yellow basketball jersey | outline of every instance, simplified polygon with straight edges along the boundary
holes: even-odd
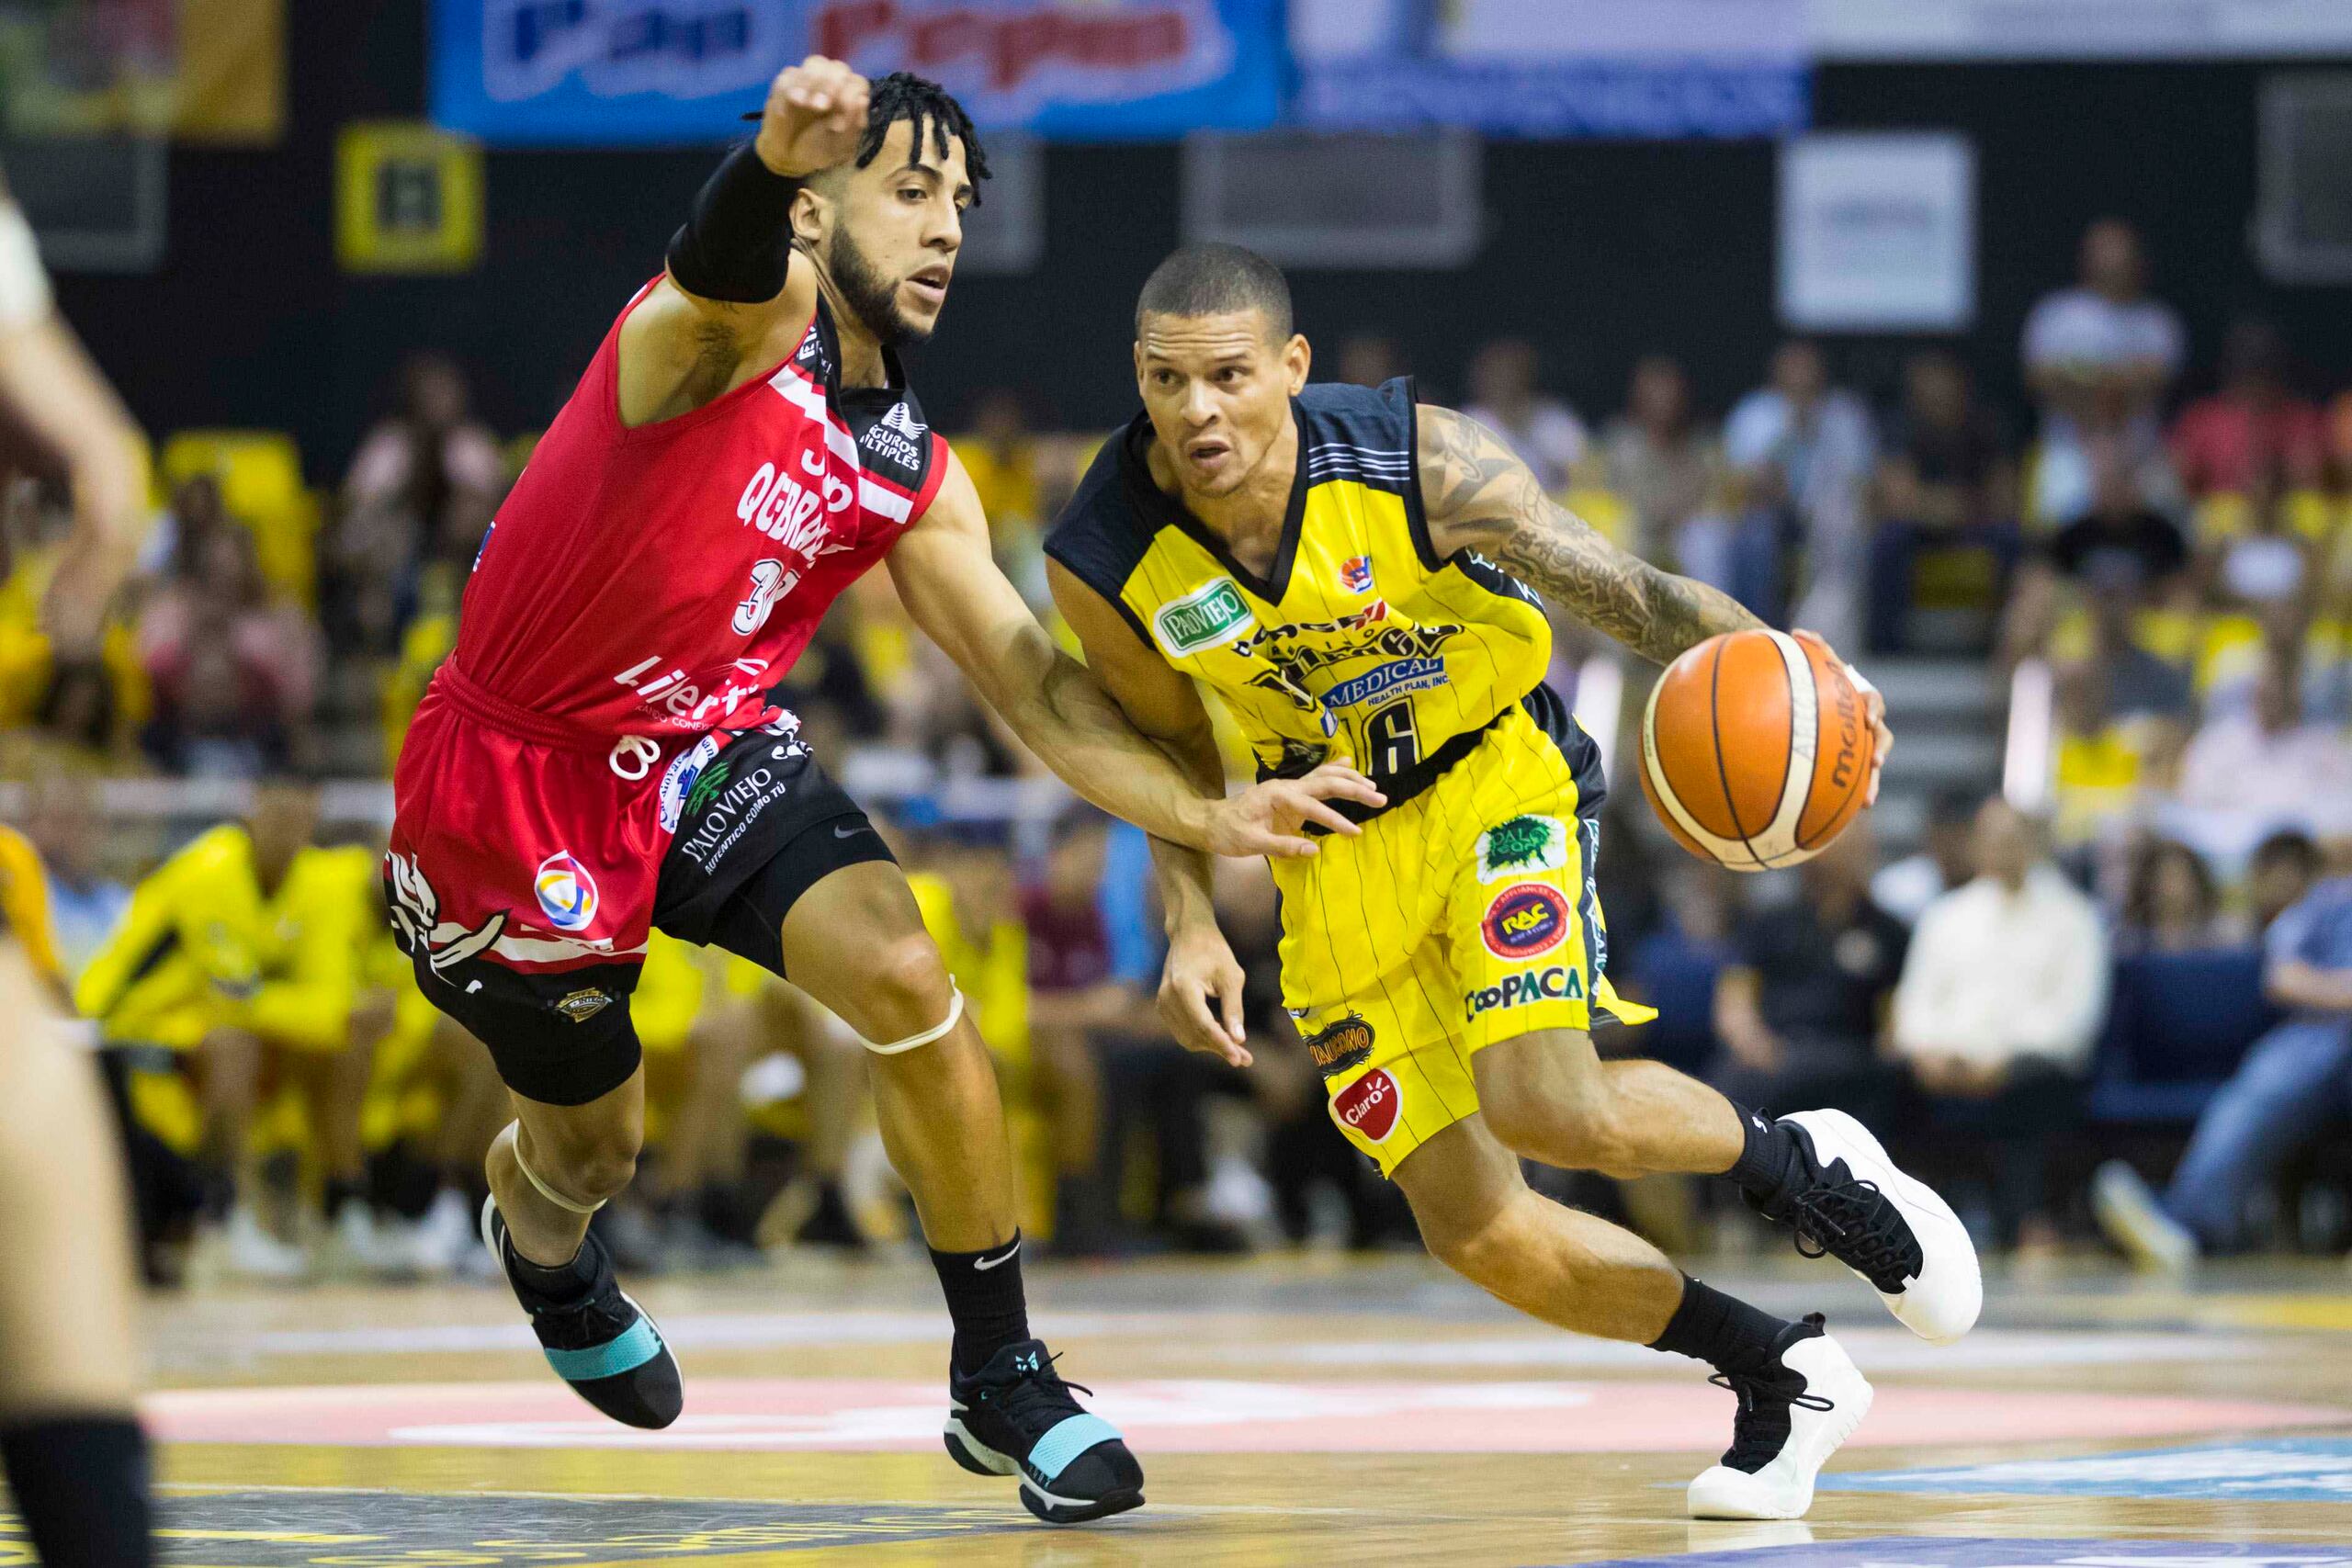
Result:
[[[1147,459],[1153,431],[1143,415],[1103,447],[1048,539],[1046,552],[1105,598],[1175,667],[1216,689],[1255,753],[1259,777],[1295,776],[1332,757],[1346,757],[1382,784],[1393,805],[1418,793],[1473,749],[1499,716],[1524,703],[1558,706],[1544,680],[1552,655],[1549,621],[1533,592],[1472,551],[1440,559],[1432,546],[1419,487],[1412,384],[1400,378],[1378,389],[1312,384],[1292,404],[1299,437],[1295,477],[1272,573],[1263,580],[1237,562],[1219,537],[1151,480]],[[1564,713],[1539,712],[1538,720],[1588,755],[1591,746]]]

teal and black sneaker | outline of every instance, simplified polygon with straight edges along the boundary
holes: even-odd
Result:
[[[583,1399],[611,1418],[639,1428],[664,1428],[676,1420],[683,1408],[682,1375],[674,1358],[650,1317],[618,1288],[609,1253],[592,1232],[582,1239],[582,1261],[591,1278],[583,1294],[554,1300],[517,1278],[512,1265],[514,1254],[494,1199],[485,1199],[481,1218],[482,1238],[528,1314],[549,1365]]]
[[[1112,1423],[1083,1410],[1069,1392],[1074,1385],[1062,1382],[1043,1342],[1032,1338],[1005,1347],[970,1377],[951,1373],[951,1410],[944,1433],[944,1446],[958,1464],[976,1474],[1019,1475],[1021,1502],[1037,1517],[1057,1525],[1086,1522],[1142,1506],[1142,1469]]]

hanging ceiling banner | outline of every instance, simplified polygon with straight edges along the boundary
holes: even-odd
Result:
[[[1810,0],[1808,44],[1822,61],[1955,62],[2284,58],[2352,53],[2352,4],[2345,0]]]
[[[1197,129],[1253,130],[1272,126],[1280,115],[1286,60],[1280,0],[433,0],[432,108],[436,123],[496,145],[620,146],[711,142],[743,134],[739,116],[758,107],[774,74],[813,52],[845,60],[871,76],[905,69],[943,82],[985,129],[1015,127],[1050,139],[1104,140],[1171,138]]]

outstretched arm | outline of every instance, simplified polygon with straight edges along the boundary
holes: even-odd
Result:
[[[1301,780],[1268,782],[1230,799],[1204,794],[1169,757],[1133,726],[1091,671],[1058,648],[995,563],[978,492],[951,449],[945,456],[949,468],[929,509],[894,544],[889,558],[893,579],[910,616],[956,663],[1018,737],[1081,796],[1164,840],[1216,854],[1294,858],[1315,854],[1316,843],[1300,830],[1309,821],[1336,832],[1354,832],[1356,827],[1325,802],[1338,797],[1376,806],[1381,798],[1369,781],[1351,768],[1329,765]]]
[[[1536,590],[1553,604],[1599,627],[1648,660],[1664,665],[1713,635],[1764,626],[1758,618],[1720,590],[1660,569],[1621,549],[1545,493],[1532,474],[1502,440],[1476,422],[1451,410],[1423,406],[1418,416],[1420,485],[1432,543],[1441,558],[1463,550],[1476,551]],[[1883,762],[1893,744],[1881,694],[1849,665],[1847,672],[1862,694],[1875,739],[1867,798],[1875,803]],[[1821,644],[1814,634],[1799,631],[1797,637]]]
[[[1545,493],[1533,475],[1502,440],[1472,419],[1449,410],[1426,405],[1418,412],[1420,486],[1433,544],[1441,558],[1473,549],[1534,588],[1557,607],[1589,622],[1656,663],[1668,663],[1690,647],[1717,633],[1762,626],[1758,619],[1721,591],[1661,570],[1621,549]]]

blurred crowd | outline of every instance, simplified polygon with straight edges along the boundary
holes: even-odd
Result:
[[[1997,408],[1948,349],[1921,348],[1883,387],[1850,386],[1823,344],[1786,342],[1718,420],[1669,354],[1632,366],[1621,412],[1596,420],[1552,392],[1532,344],[1498,339],[1421,396],[1459,405],[1500,434],[1577,514],[1641,555],[1726,589],[1773,623],[1816,627],[1869,670],[1896,660],[1985,671],[2008,694],[2010,779],[1914,776],[1916,838],[1887,857],[1866,824],[1795,874],[1740,880],[1678,857],[1618,787],[1600,868],[1622,986],[1665,1007],[1662,1023],[1605,1044],[1668,1059],[1768,1108],[1840,1104],[1948,1172],[1989,1242],[2035,1252],[2088,1237],[2094,1222],[2159,1262],[2246,1244],[2342,1246],[2346,1206],[2296,1163],[2352,1100],[2352,900],[2325,874],[2352,831],[2352,392],[2318,385],[2266,321],[2242,319],[2200,365],[2132,228],[2102,220],[2020,330],[2021,407]],[[403,367],[337,484],[312,486],[288,437],[254,430],[176,432],[158,448],[158,525],[102,660],[57,667],[34,618],[63,519],[37,483],[6,496],[9,574],[0,588],[0,774],[25,782],[24,843],[41,862],[62,964],[119,980],[144,961],[123,930],[182,931],[163,966],[186,983],[147,1013],[123,1008],[155,975],[90,996],[139,1157],[153,1268],[430,1271],[461,1266],[481,1145],[504,1119],[481,1047],[436,1022],[380,934],[368,810],[328,811],[306,778],[382,779],[426,681],[452,645],[465,572],[531,444],[476,420],[462,367],[429,354]],[[1329,1127],[1303,1055],[1262,1047],[1249,1076],[1176,1051],[1152,1017],[1158,931],[1139,836],[1069,805],[922,637],[878,576],[847,594],[788,682],[807,734],[888,827],[1000,1065],[1022,1146],[1032,1231],[1067,1252],[1396,1239],[1410,1221]],[[722,1261],[791,1240],[858,1248],[905,1234],[848,1035],[788,986],[658,944],[638,1001],[657,1089],[646,1194],[603,1220],[635,1266]],[[1039,540],[1102,437],[1039,431],[1020,392],[978,397],[953,442],[981,495],[1005,570],[1051,625]],[[240,820],[198,835],[99,835],[86,781],[142,776],[261,784]],[[1273,893],[1261,866],[1222,869],[1226,923],[1251,974],[1251,1031],[1281,1041]],[[1742,1234],[1671,1182],[1630,1191],[1586,1181],[1572,1192],[1685,1245]],[[1367,384],[1416,369],[1376,333],[1333,341],[1330,373]],[[2169,1044],[2154,1000],[2194,971],[2202,1022]],[[218,876],[262,915],[241,941],[217,931]],[[1555,674],[1565,687],[1600,644],[1564,624]],[[2174,1191],[2132,1184],[2189,1146]],[[296,975],[335,947],[332,978]]]

